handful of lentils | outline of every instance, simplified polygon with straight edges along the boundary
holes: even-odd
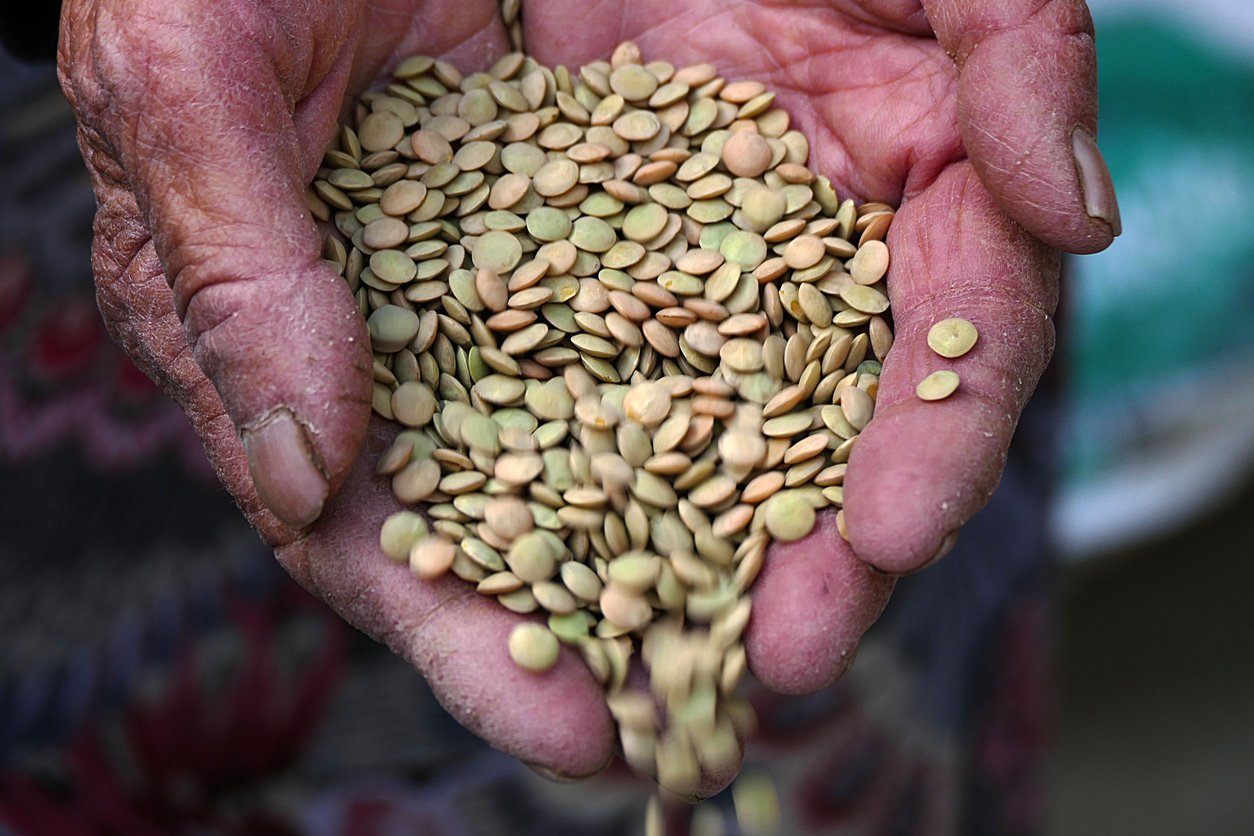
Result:
[[[880,365],[893,343],[885,285],[892,206],[839,198],[830,181],[807,168],[809,145],[761,82],[724,80],[710,63],[677,69],[663,60],[644,63],[636,45],[623,42],[608,61],[551,70],[516,51],[472,76],[428,56],[404,59],[385,88],[362,96],[352,124],[341,127],[308,194],[311,211],[343,234],[326,238],[324,256],[344,275],[366,319],[374,353],[374,411],[405,426],[375,468],[408,509],[391,515],[381,528],[381,550],[426,580],[451,572],[512,611],[540,617],[516,627],[508,641],[514,663],[539,675],[556,661],[561,643],[576,648],[605,689],[626,761],[678,796],[693,797],[703,770],[727,769],[754,717],[735,691],[747,668],[742,636],[752,608],[748,595],[772,539],[793,542],[811,533],[819,509],[841,507],[846,459],[874,412]],[[624,689],[630,657],[640,653],[652,693]]]

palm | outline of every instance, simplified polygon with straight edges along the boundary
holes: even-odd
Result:
[[[578,0],[554,0],[526,5],[528,49],[542,62],[576,64],[607,56],[620,39],[636,40],[647,60],[664,59],[678,65],[708,61],[716,64],[724,77],[758,79],[780,93],[778,100],[812,141],[811,164],[856,198],[897,201],[916,159],[946,162],[961,154],[954,112],[955,69],[936,42],[854,20],[824,4],[706,0],[680,3],[658,0],[620,4],[621,15]],[[562,33],[581,32],[577,39]]]

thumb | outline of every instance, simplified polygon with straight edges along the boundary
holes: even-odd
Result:
[[[991,0],[925,0],[924,6],[942,47],[953,57],[959,68],[958,108],[964,146],[982,182],[1004,211],[1044,242],[1069,252],[1090,253],[1105,249],[1122,231],[1112,179],[1096,143],[1097,101],[1095,44],[1091,16],[1083,0],[1049,0],[1042,2]]]
[[[333,125],[339,96],[284,89],[282,56],[267,55],[264,38],[240,37],[240,22],[174,20],[178,12],[110,22],[104,3],[96,19],[95,68],[110,100],[105,131],[126,173],[171,286],[174,304],[196,361],[212,383],[239,434],[258,497],[285,524],[300,529],[319,517],[326,499],[346,475],[364,439],[371,389],[369,339],[344,280],[321,261],[318,232],[304,202],[304,184],[321,150],[302,147],[292,102],[323,104],[326,125]],[[183,17],[216,14],[183,6]],[[307,110],[300,116],[306,128],[312,120]]]

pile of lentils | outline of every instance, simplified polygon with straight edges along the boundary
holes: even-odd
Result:
[[[374,412],[404,426],[375,468],[406,509],[386,519],[381,550],[426,580],[451,572],[515,613],[534,614],[508,638],[516,664],[539,675],[555,663],[561,643],[577,649],[605,690],[626,761],[674,794],[693,797],[703,770],[727,770],[754,715],[736,689],[747,669],[742,635],[751,612],[750,591],[771,541],[793,542],[810,534],[819,510],[833,507],[843,536],[843,479],[849,454],[874,412],[881,363],[893,343],[885,285],[892,206],[840,198],[828,179],[808,169],[809,145],[761,82],[723,79],[712,64],[644,63],[635,44],[623,43],[608,61],[552,70],[517,52],[484,71],[469,75],[428,56],[403,60],[386,88],[366,94],[330,146],[308,196],[311,212],[340,231],[326,239],[324,257],[344,276],[366,318],[374,353]],[[637,653],[648,673],[651,694],[623,688],[630,661]]]

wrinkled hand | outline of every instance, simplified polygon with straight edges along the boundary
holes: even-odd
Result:
[[[508,48],[493,0],[197,3],[190,0],[66,0],[59,62],[63,86],[79,117],[81,145],[99,201],[93,257],[100,307],[115,339],[188,413],[225,485],[295,579],[421,669],[446,708],[490,743],[554,774],[583,777],[602,767],[613,749],[613,728],[596,683],[571,651],[544,677],[522,673],[507,659],[505,638],[516,617],[456,579],[422,584],[378,553],[377,528],[396,503],[371,469],[390,429],[369,417],[371,359],[365,330],[345,284],[320,262],[320,240],[302,199],[345,104],[403,56],[420,52],[444,57],[465,70],[486,67]],[[894,261],[889,274],[897,339],[881,379],[877,413],[851,458],[845,489],[852,550],[827,518],[807,541],[774,547],[754,592],[755,612],[747,638],[752,669],[769,686],[792,693],[820,688],[839,675],[891,592],[893,575],[915,570],[946,551],[960,526],[985,503],[998,481],[1015,424],[1052,352],[1059,248],[1088,253],[1106,247],[1119,228],[1113,193],[1095,144],[1095,63],[1089,13],[1079,0],[1046,3],[883,0],[796,3],[648,0],[613,5],[570,0],[528,0],[524,10],[529,48],[545,64],[605,58],[619,40],[635,39],[648,59],[716,63],[724,76],[764,80],[812,141],[812,167],[830,176],[841,195],[903,204],[888,238]],[[982,334],[978,349],[961,361],[962,390],[941,404],[914,399],[913,384],[933,368],[925,332],[933,321],[958,313],[975,322]],[[711,792],[733,776],[706,776]]]

